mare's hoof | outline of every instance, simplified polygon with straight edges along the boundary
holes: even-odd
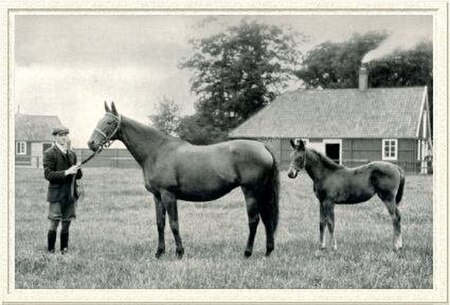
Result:
[[[252,253],[251,251],[246,250],[244,253],[244,257],[247,258],[251,257]]]
[[[155,252],[155,256],[158,260],[165,252],[165,250],[163,249],[158,249],[156,253]]]
[[[184,249],[182,248],[183,249],[178,249],[176,250],[176,254],[178,259],[182,259],[184,254]]]

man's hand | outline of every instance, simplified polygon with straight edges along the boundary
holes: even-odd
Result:
[[[80,164],[76,163],[78,164],[74,165],[65,171],[65,175],[67,176],[68,175],[72,175],[77,174],[77,172],[80,168]]]

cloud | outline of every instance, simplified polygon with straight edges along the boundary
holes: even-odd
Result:
[[[63,124],[72,130],[73,146],[78,147],[86,147],[86,142],[97,122],[104,113],[103,101],[115,101],[119,111],[125,115],[144,123],[148,122],[147,116],[154,113],[156,105],[164,95],[178,103],[183,113],[189,113],[193,111],[194,96],[190,95],[188,77],[180,77],[184,72],[174,68],[170,69],[166,67],[158,69],[135,66],[87,67],[66,67],[36,66],[29,67],[16,67],[14,71],[15,76],[14,87],[14,105],[19,106],[22,113],[56,115],[60,118]]]

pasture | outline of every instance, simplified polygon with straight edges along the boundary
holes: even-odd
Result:
[[[402,215],[403,249],[399,254],[392,251],[392,221],[382,202],[376,197],[360,205],[336,206],[336,234],[338,250],[319,250],[319,207],[313,193],[311,180],[302,172],[296,180],[288,179],[285,171],[281,172],[280,220],[276,236],[275,250],[269,258],[264,257],[265,247],[264,225],[259,224],[252,258],[245,259],[243,255],[248,235],[247,215],[242,193],[239,188],[218,200],[204,203],[179,202],[180,231],[186,252],[182,261],[176,258],[173,237],[167,222],[166,226],[166,254],[159,260],[154,257],[157,245],[157,231],[153,198],[144,188],[141,171],[137,169],[85,168],[82,182],[86,195],[78,204],[77,219],[71,226],[70,249],[68,255],[46,254],[46,236],[48,228],[46,195],[47,185],[42,169],[16,168],[15,211],[15,285],[17,289],[40,288],[277,288],[432,288],[433,268],[432,207],[432,176],[407,176],[405,192],[400,208]]]

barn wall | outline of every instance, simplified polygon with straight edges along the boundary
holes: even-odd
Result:
[[[382,139],[345,139],[343,142],[343,155],[344,165],[352,167],[357,166],[372,161],[382,160]],[[398,164],[409,172],[415,172],[418,170],[417,153],[417,139],[398,139],[398,157],[397,161],[390,161]]]
[[[31,159],[31,163],[32,167],[42,167],[42,162],[43,156],[42,145],[44,145],[40,142],[34,142],[32,143],[31,144],[31,154],[32,158]]]
[[[343,165],[351,167],[358,166],[369,162],[382,160],[382,139],[342,139],[342,159]],[[420,172],[420,165],[417,161],[417,139],[398,139],[398,160],[392,163],[397,163],[408,172],[416,173]],[[266,140],[268,139],[257,139],[260,141],[267,143],[271,148],[281,165],[281,169],[287,169],[289,165],[289,157],[292,150],[288,138],[277,139]],[[309,139],[313,142],[321,141],[323,139]]]
[[[398,155],[398,159],[397,163],[408,172],[420,172],[420,167],[421,165],[418,159],[417,144],[417,139],[399,139],[398,144],[399,142]]]

